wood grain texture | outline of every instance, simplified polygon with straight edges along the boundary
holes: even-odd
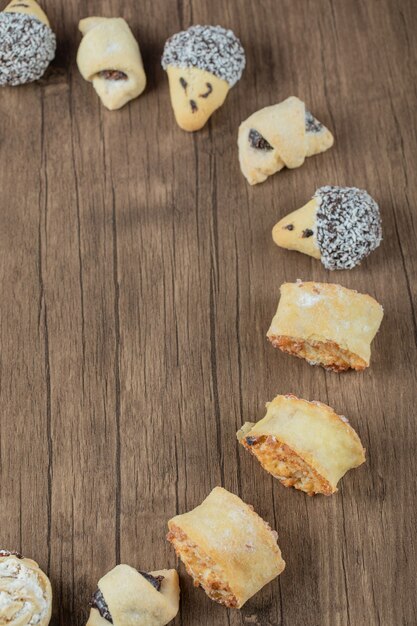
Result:
[[[219,483],[242,497],[278,530],[287,567],[282,576],[259,593],[240,612],[229,611],[209,601],[180,568],[183,605],[175,626],[414,626],[416,622],[416,405],[417,309],[416,202],[417,11],[414,0],[250,0],[104,1],[44,0],[59,41],[57,60],[41,83],[0,91],[0,287],[0,545],[36,558],[52,578],[55,595],[53,626],[84,625],[90,596],[100,575],[121,561],[149,570],[177,563],[165,539],[167,519],[196,505]],[[285,392],[326,402],[349,417],[367,449],[367,465],[346,475],[336,496],[312,498],[277,485],[236,442],[235,432],[244,421],[262,418],[266,400]],[[280,283],[300,278],[340,283],[372,295],[385,306],[385,319],[373,346],[373,364],[365,373],[335,375],[275,351],[264,338],[277,305]],[[382,206],[384,243],[361,267],[349,272],[329,273],[315,260],[274,247],[270,230],[279,217],[305,203],[317,187],[327,183],[365,187]],[[175,126],[160,57],[165,38],[192,23],[217,23],[234,28],[247,50],[247,70],[223,107],[199,134],[188,135]],[[238,123],[257,109],[293,94],[303,98],[315,115],[333,130],[337,141],[328,153],[310,159],[298,170],[282,172],[251,189],[239,172],[236,143]],[[119,112],[107,112],[75,68],[79,18],[94,14],[126,17],[140,41],[149,82],[145,94]]]

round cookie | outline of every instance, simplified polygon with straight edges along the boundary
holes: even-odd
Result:
[[[162,66],[167,72],[169,81],[171,100],[177,123],[183,130],[192,131],[201,129],[215,110],[223,104],[229,91],[239,80],[245,66],[245,52],[239,40],[232,31],[219,26],[207,26],[195,25],[170,37],[165,44],[162,60]]]
[[[48,578],[35,561],[23,557],[19,553],[6,550],[0,550],[0,624],[6,624],[10,626],[30,626],[34,623],[38,626],[46,626],[50,623],[52,607],[52,591],[50,582]]]
[[[379,207],[373,198],[364,190],[352,187],[325,186],[318,189],[311,200],[307,204],[283,218],[274,226],[272,234],[274,241],[278,246],[298,251],[321,260],[326,269],[333,270],[351,269],[360,264],[363,259],[379,246],[382,240],[382,231]]]
[[[4,11],[0,13],[0,86],[10,85],[15,86],[35,81],[42,77],[55,55],[56,45],[56,37],[50,27],[47,16],[34,0],[12,0]]]

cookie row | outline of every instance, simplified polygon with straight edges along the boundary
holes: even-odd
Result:
[[[189,512],[176,516],[169,521],[167,538],[184,564],[195,585],[201,586],[211,599],[229,608],[240,608],[265,585],[281,574],[285,566],[277,540],[277,533],[248,505],[237,496],[217,486],[201,504]],[[267,405],[267,415],[256,424],[246,423],[237,434],[239,442],[254,455],[265,469],[287,487],[292,486],[311,495],[318,493],[329,495],[337,491],[337,483],[347,471],[365,462],[365,452],[358,436],[345,417],[338,415],[325,404],[298,399],[295,395],[280,395]],[[117,626],[165,626],[178,614],[180,590],[177,570],[142,571],[122,563],[103,576],[99,581],[90,603],[91,608],[87,626],[105,626],[111,623]],[[0,550],[0,621],[6,619],[9,626],[39,625],[46,626],[50,623],[52,607],[52,591],[50,581],[34,560],[24,558],[16,552]]]

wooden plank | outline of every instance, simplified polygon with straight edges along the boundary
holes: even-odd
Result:
[[[180,567],[183,609],[173,624],[185,626],[366,626],[417,623],[414,575],[416,564],[415,424],[417,335],[416,182],[415,178],[417,51],[414,43],[417,15],[412,1],[307,0],[242,0],[238,3],[154,0],[139,8],[135,2],[43,2],[59,37],[59,50],[51,73],[37,85],[1,90],[0,131],[2,209],[0,213],[0,274],[2,290],[0,309],[0,543],[36,558],[51,576],[55,594],[53,625],[85,624],[89,598],[100,576],[121,560],[145,569],[176,565],[175,555],[165,540],[168,518],[195,506],[219,483],[241,496],[278,530],[287,568],[280,578],[257,594],[240,612],[226,610],[209,601]],[[266,401],[284,391],[323,401],[349,416],[367,448],[367,465],[345,477],[336,496],[310,498],[277,485],[237,444],[234,433],[244,421],[262,418]],[[385,320],[374,343],[372,367],[362,374],[332,374],[276,352],[264,338],[277,304],[280,283],[299,278],[335,282],[372,294],[385,306]],[[329,273],[313,259],[277,249],[271,241],[271,228],[281,215],[304,204],[318,186],[331,183],[367,188],[382,206],[384,243],[361,267],[349,272]],[[192,136],[180,131],[173,121],[166,78],[159,62],[164,41],[170,34],[193,23],[222,23],[239,33],[248,55],[245,75],[204,130]],[[239,171],[236,143],[238,125],[250,112],[295,93],[336,133],[335,147],[296,170],[283,172],[250,189]],[[93,14],[125,16],[140,40],[149,82],[144,96],[118,112],[107,112],[75,66],[78,18]]]

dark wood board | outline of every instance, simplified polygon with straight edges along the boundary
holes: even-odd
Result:
[[[278,530],[287,567],[281,577],[263,589],[240,611],[229,611],[209,601],[181,569],[182,603],[176,626],[416,626],[416,489],[417,191],[416,162],[417,8],[414,0],[186,0],[43,1],[59,39],[58,54],[51,71],[39,84],[0,90],[0,406],[0,544],[35,558],[50,575],[54,589],[54,626],[84,625],[90,596],[100,576],[120,561],[147,569],[176,565],[175,554],[165,539],[168,518],[196,506],[219,483],[242,497]],[[367,450],[367,464],[345,476],[336,496],[311,498],[275,483],[237,443],[234,434],[244,421],[262,418],[266,400],[286,392],[325,402],[350,417]],[[333,374],[274,350],[264,337],[277,305],[280,284],[298,278],[334,282],[371,294],[384,305],[385,319],[374,342],[372,365],[365,373]],[[324,183],[364,187],[380,202],[385,237],[382,246],[354,271],[331,273],[311,258],[276,248],[270,230],[279,217],[300,206]],[[175,125],[160,56],[166,37],[194,23],[218,23],[235,29],[248,53],[244,76],[204,130],[187,135]],[[251,189],[239,171],[236,145],[238,124],[256,109],[279,101],[297,94],[335,134],[335,146],[325,154],[307,160],[303,168],[279,174]],[[108,112],[75,67],[79,18],[94,14],[126,17],[141,44],[149,85],[143,95],[119,112]]]

